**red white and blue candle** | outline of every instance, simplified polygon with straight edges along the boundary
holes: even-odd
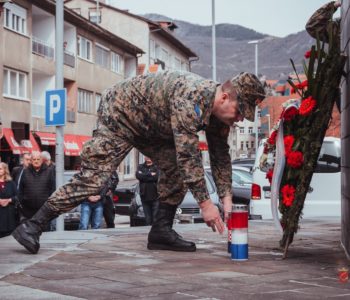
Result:
[[[238,204],[234,204],[233,207],[230,219],[230,226],[232,230],[231,233],[231,259],[235,261],[244,261],[248,260],[248,209],[247,205]]]

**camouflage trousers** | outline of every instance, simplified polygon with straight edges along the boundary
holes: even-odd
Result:
[[[113,131],[103,124],[99,123],[98,128],[94,131],[92,139],[84,144],[81,156],[82,161],[81,166],[81,171],[73,176],[72,181],[57,189],[49,198],[47,203],[52,210],[61,213],[67,212],[77,206],[87,198],[92,195],[98,195],[103,186],[125,157],[131,150],[134,147],[154,161],[160,170],[160,174],[158,186],[159,201],[173,205],[177,205],[181,203],[186,193],[187,189],[182,180],[176,162],[176,155],[174,142],[170,141],[159,142],[135,142],[130,134],[120,134]]]

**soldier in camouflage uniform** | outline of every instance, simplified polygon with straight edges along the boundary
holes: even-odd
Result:
[[[231,210],[232,203],[231,184],[231,163],[227,141],[230,126],[244,118],[254,120],[255,105],[265,97],[264,89],[256,76],[244,72],[221,85],[191,73],[165,72],[140,76],[118,83],[104,93],[98,112],[97,128],[93,133],[93,138],[85,144],[81,156],[82,160],[81,171],[73,177],[71,182],[59,188],[32,219],[22,224],[14,231],[13,236],[32,253],[37,253],[40,247],[39,239],[43,226],[51,219],[74,208],[89,196],[98,194],[103,185],[133,147],[152,159],[160,169],[160,177],[158,187],[160,206],[148,238],[148,248],[181,251],[196,251],[195,243],[186,241],[173,230],[172,226],[177,207],[182,201],[187,189],[191,191],[201,207],[203,218],[208,225],[222,233],[225,228],[217,208],[210,200],[204,177],[204,172],[199,147],[198,131],[205,130],[208,144],[212,171],[219,195],[227,212]]]

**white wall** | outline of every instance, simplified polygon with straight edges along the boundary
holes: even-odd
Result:
[[[39,39],[47,44],[47,45],[54,46],[55,42],[55,19],[53,15],[50,15],[44,11],[37,7],[33,6],[32,25],[32,34],[35,38]]]
[[[64,42],[67,42],[65,50],[66,50],[69,52],[76,54],[77,39],[76,28],[66,23],[64,25]]]
[[[32,91],[33,89],[32,96],[32,115],[38,116],[38,114],[42,117],[44,117],[43,113],[45,101],[45,94],[46,90],[50,90],[55,88],[55,77],[53,76],[48,76],[42,75],[44,74],[33,73],[32,84],[33,86]]]

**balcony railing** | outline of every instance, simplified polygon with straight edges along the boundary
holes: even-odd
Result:
[[[74,53],[70,52],[66,50],[64,50],[64,64],[69,66],[73,68],[75,67],[75,57]]]
[[[32,39],[32,52],[39,55],[43,56],[50,59],[54,59],[54,48],[45,42],[33,36]]]

